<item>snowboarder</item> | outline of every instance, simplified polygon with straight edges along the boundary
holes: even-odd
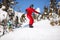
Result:
[[[39,12],[35,11],[34,7],[33,9],[34,5],[32,3],[29,8],[26,9],[27,15],[28,20],[29,18],[29,27],[32,28],[34,27],[32,26],[34,22],[34,20],[32,16],[33,11],[34,12],[40,14]]]

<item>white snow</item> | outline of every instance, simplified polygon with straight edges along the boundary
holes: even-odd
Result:
[[[33,28],[28,28],[28,26],[24,27],[25,28],[21,27],[23,28],[18,28],[16,29],[12,32],[6,34],[0,38],[0,40],[60,40],[60,26],[55,25],[57,26],[52,26],[49,24],[49,20],[40,20],[42,21],[35,22],[33,26],[35,27]],[[26,23],[25,22],[23,26],[26,25],[28,25],[27,22]]]
[[[16,29],[14,29],[14,31],[13,32],[8,33],[1,37],[0,40],[60,40],[60,26],[56,25],[55,26],[52,26],[50,25],[50,21],[49,20],[41,20],[41,21],[38,21],[33,24],[34,28],[30,28],[28,27],[28,19],[26,20],[26,23],[23,23],[22,27]],[[3,18],[7,18],[2,15],[3,14],[3,11],[0,11],[0,21],[4,19],[2,19],[2,16]],[[18,16],[20,18],[23,13],[15,12],[15,16]],[[4,31],[0,29],[1,31]],[[6,12],[4,12],[5,14]],[[0,26],[2,28],[2,26]],[[4,14],[4,15],[6,15]],[[39,10],[39,9],[38,9]],[[0,34],[1,34],[1,33]]]
[[[1,9],[0,10],[0,22],[5,19],[6,19],[7,15],[7,12],[6,12]]]
[[[0,25],[0,37],[3,33],[3,26]]]
[[[36,8],[36,11],[40,13],[40,8],[38,8],[40,7]],[[37,13],[34,14],[39,15]]]
[[[38,12],[40,12],[40,8],[39,7],[35,10]]]

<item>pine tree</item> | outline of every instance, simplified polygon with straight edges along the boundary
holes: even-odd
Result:
[[[60,18],[60,3],[59,1],[57,5],[58,9],[58,14]]]
[[[57,7],[56,8],[57,3],[56,0],[50,0],[50,10],[54,9],[52,10],[55,11],[56,11]]]
[[[5,10],[7,11],[9,8],[10,6],[12,9],[12,6],[17,4],[18,2],[15,1],[17,0],[2,0],[3,5],[7,8]]]
[[[45,11],[48,15],[48,7],[44,6],[44,13]]]

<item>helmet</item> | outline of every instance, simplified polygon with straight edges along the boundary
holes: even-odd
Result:
[[[35,5],[31,4],[30,7],[33,7]]]

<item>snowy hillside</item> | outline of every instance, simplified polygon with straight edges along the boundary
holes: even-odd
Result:
[[[27,23],[23,23],[25,24],[21,26],[24,26],[16,29],[12,32],[6,34],[0,38],[0,40],[60,40],[60,26],[52,26],[49,24],[49,20],[41,20],[43,21],[35,22],[33,26],[35,27],[33,28],[28,28],[28,24]],[[23,27],[24,27],[24,28],[23,29]]]

